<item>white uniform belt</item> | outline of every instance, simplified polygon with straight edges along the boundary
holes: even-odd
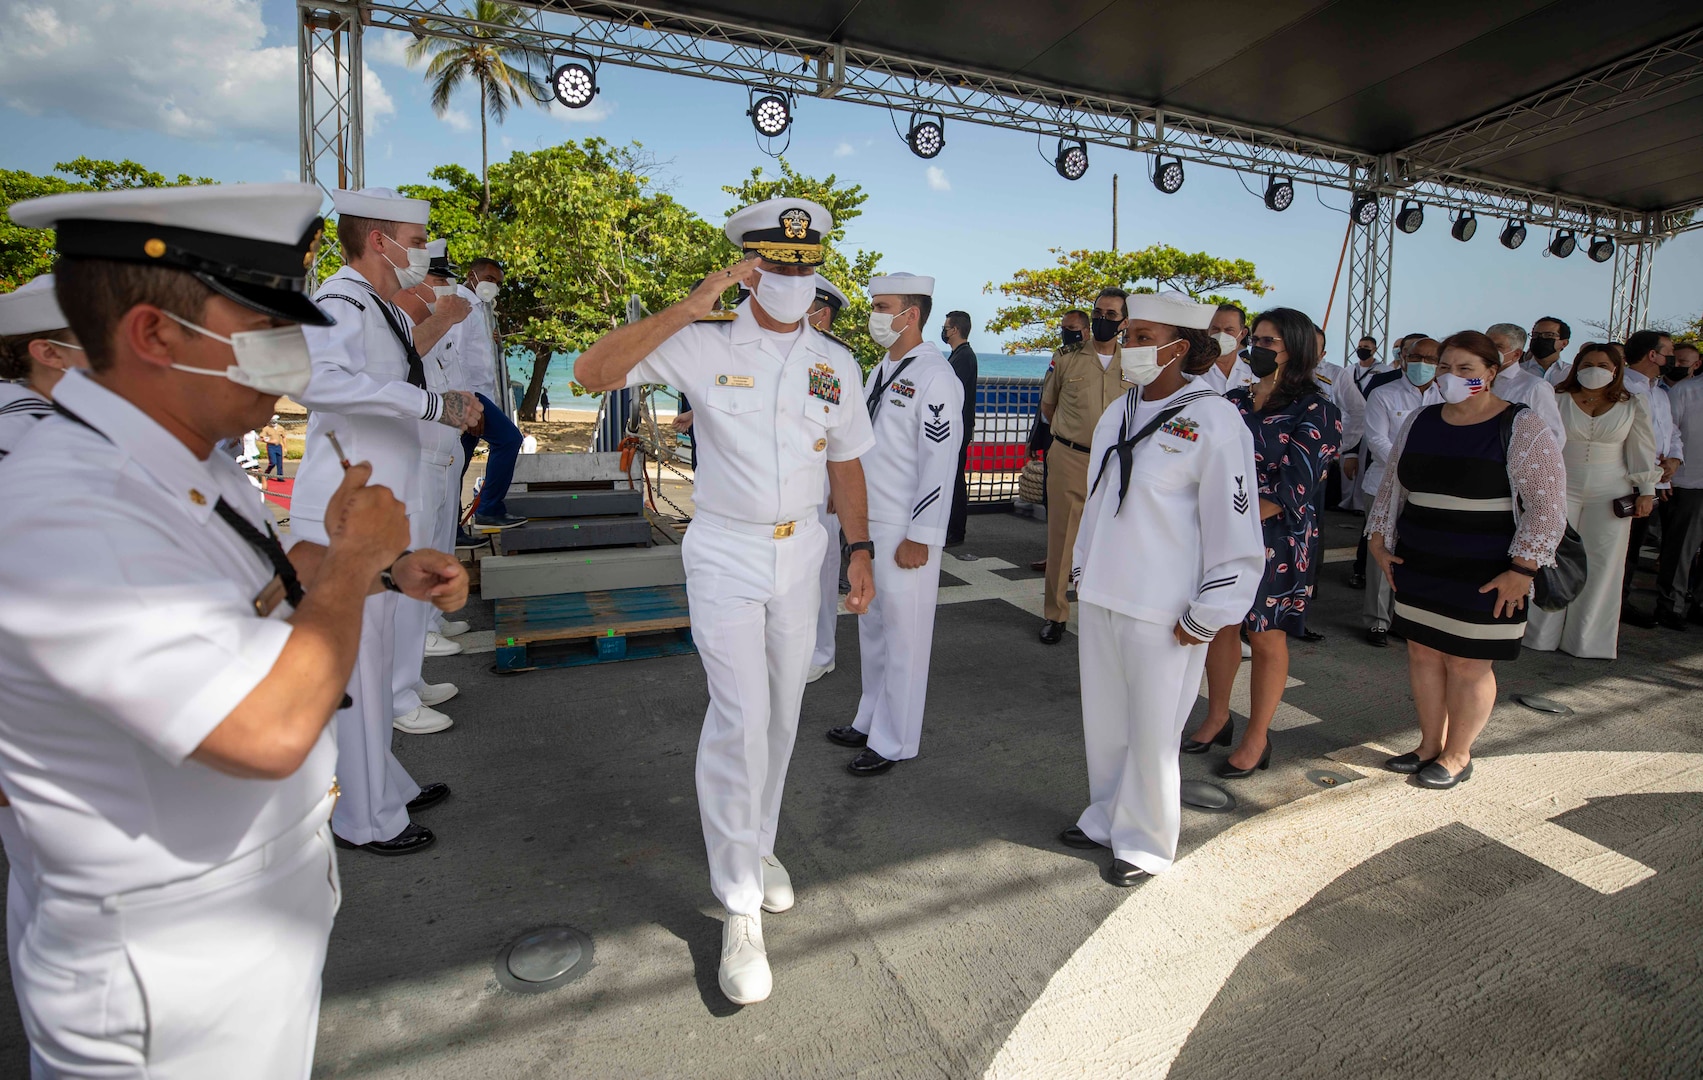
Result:
[[[192,877],[99,898],[58,893],[66,898],[96,904],[105,912],[154,906],[204,895],[223,886],[251,877],[294,854],[322,828],[327,826],[340,791],[334,782],[332,788],[309,813],[279,836],[253,850]]]
[[[731,519],[700,510],[695,513],[693,520],[735,532],[778,539],[785,539],[793,536],[798,523],[794,521],[775,523],[754,523]]]

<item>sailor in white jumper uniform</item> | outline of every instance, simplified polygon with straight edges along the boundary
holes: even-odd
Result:
[[[813,683],[834,670],[837,644],[837,627],[839,600],[839,585],[844,554],[841,546],[839,521],[830,496],[826,494],[819,517],[828,537],[828,546],[820,573],[821,604],[819,609],[816,636],[807,682]],[[833,321],[849,302],[844,293],[827,278],[818,273],[815,280],[816,296],[807,318],[810,325],[832,338]],[[855,388],[846,387],[861,399],[862,383]]]

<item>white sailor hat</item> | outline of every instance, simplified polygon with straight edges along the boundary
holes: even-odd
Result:
[[[338,189],[333,192],[333,206],[338,214],[364,218],[425,226],[429,222],[430,202],[422,199],[407,198],[391,188],[369,187],[358,190]]]
[[[10,293],[0,296],[0,337],[34,334],[68,328],[68,323],[56,300],[53,275],[44,273]]]
[[[428,275],[452,279],[459,273],[459,268],[447,258],[447,239],[437,239],[429,241],[426,247],[430,259]]]
[[[216,292],[253,310],[302,323],[327,326],[334,322],[303,293],[324,227],[318,211],[324,197],[316,185],[296,183],[230,184],[66,193],[18,202],[7,211],[14,222],[25,227],[55,227],[55,247],[61,257],[97,259],[166,267],[186,271]]]
[[[810,200],[783,197],[766,200],[735,212],[727,221],[724,233],[734,245],[776,263],[817,266],[824,262],[823,238],[833,230],[833,217],[826,208]]]
[[[818,272],[815,277],[816,299],[828,304],[836,314],[845,308],[849,302],[845,294],[831,281]]]
[[[882,295],[922,295],[932,297],[935,281],[933,277],[916,275],[905,272],[897,272],[892,274],[872,277],[869,282],[868,290],[871,297]]]
[[[1128,318],[1184,328],[1208,329],[1217,310],[1216,305],[1199,303],[1182,292],[1168,291],[1159,293],[1130,295],[1127,300]]]

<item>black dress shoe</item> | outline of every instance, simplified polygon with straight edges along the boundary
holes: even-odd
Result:
[[[847,765],[848,771],[857,776],[872,776],[888,772],[896,762],[885,758],[867,747]]]
[[[1663,628],[1681,632],[1687,631],[1688,626],[1688,620],[1678,612],[1670,611],[1661,611],[1656,614],[1655,619],[1656,624]]]
[[[1120,859],[1114,859],[1105,873],[1105,879],[1108,883],[1118,887],[1126,888],[1135,886],[1151,875],[1133,864]]]
[[[1379,648],[1387,648],[1389,639],[1388,628],[1378,627],[1371,627],[1366,632],[1366,640],[1369,645]]]
[[[830,741],[846,747],[859,748],[866,746],[867,742],[867,734],[858,730],[853,726],[847,725],[831,728],[826,732],[826,736]]]
[[[1410,752],[1387,759],[1385,763],[1385,768],[1390,771],[1401,774],[1414,774],[1436,762],[1436,757],[1421,759],[1417,753]]]
[[[1470,778],[1473,771],[1473,763],[1469,762],[1458,774],[1450,774],[1446,768],[1434,761],[1417,772],[1414,776],[1414,780],[1419,786],[1439,790],[1448,789]]]
[[[1107,847],[1088,837],[1079,827],[1073,825],[1060,833],[1058,838],[1065,846],[1080,849],[1099,849]]]
[[[1229,747],[1233,742],[1234,720],[1230,717],[1221,728],[1219,732],[1209,740],[1201,741],[1190,738],[1185,738],[1182,743],[1180,749],[1182,753],[1191,754],[1200,754],[1208,752],[1213,745]]]
[[[1658,623],[1653,615],[1646,615],[1636,609],[1629,603],[1624,603],[1621,610],[1620,619],[1622,623],[1645,629],[1654,629]]]
[[[1352,572],[1349,578],[1348,584],[1351,589],[1358,590],[1363,590],[1366,586],[1367,582],[1365,574],[1360,572]]]
[[[1048,620],[1044,622],[1038,638],[1042,643],[1051,645],[1059,643],[1063,638],[1067,623]]]
[[[338,847],[363,850],[376,854],[390,856],[411,854],[429,847],[435,840],[434,834],[428,829],[411,821],[397,836],[389,840],[372,842],[358,845],[336,837],[335,842]]]
[[[437,782],[422,785],[420,794],[406,804],[406,809],[411,813],[431,807],[442,801],[450,795],[452,789],[445,783]]]
[[[1269,767],[1272,751],[1272,739],[1268,733],[1267,738],[1267,745],[1258,763],[1252,768],[1242,769],[1232,766],[1228,760],[1221,763],[1214,774],[1223,779],[1242,779],[1252,776],[1256,771],[1265,770]]]
[[[1317,643],[1326,640],[1326,635],[1312,630],[1305,630],[1301,636],[1302,640],[1309,643]]]
[[[1045,559],[1032,561],[1029,565],[1030,571],[1039,572],[1044,572],[1047,564]]]

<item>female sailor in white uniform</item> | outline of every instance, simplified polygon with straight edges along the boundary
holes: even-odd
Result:
[[[1220,354],[1207,331],[1216,308],[1173,293],[1130,296],[1123,361],[1125,379],[1139,386],[1110,407],[1095,428],[1090,456],[1091,486],[1074,552],[1072,577],[1079,597],[1080,666],[1090,805],[1060,838],[1068,847],[1112,849],[1108,882],[1125,888],[1168,868],[1174,860],[1180,827],[1179,741],[1199,689],[1208,643],[1219,629],[1242,620],[1254,600],[1267,555],[1258,519],[1252,440],[1235,407],[1206,385],[1189,382]]]

